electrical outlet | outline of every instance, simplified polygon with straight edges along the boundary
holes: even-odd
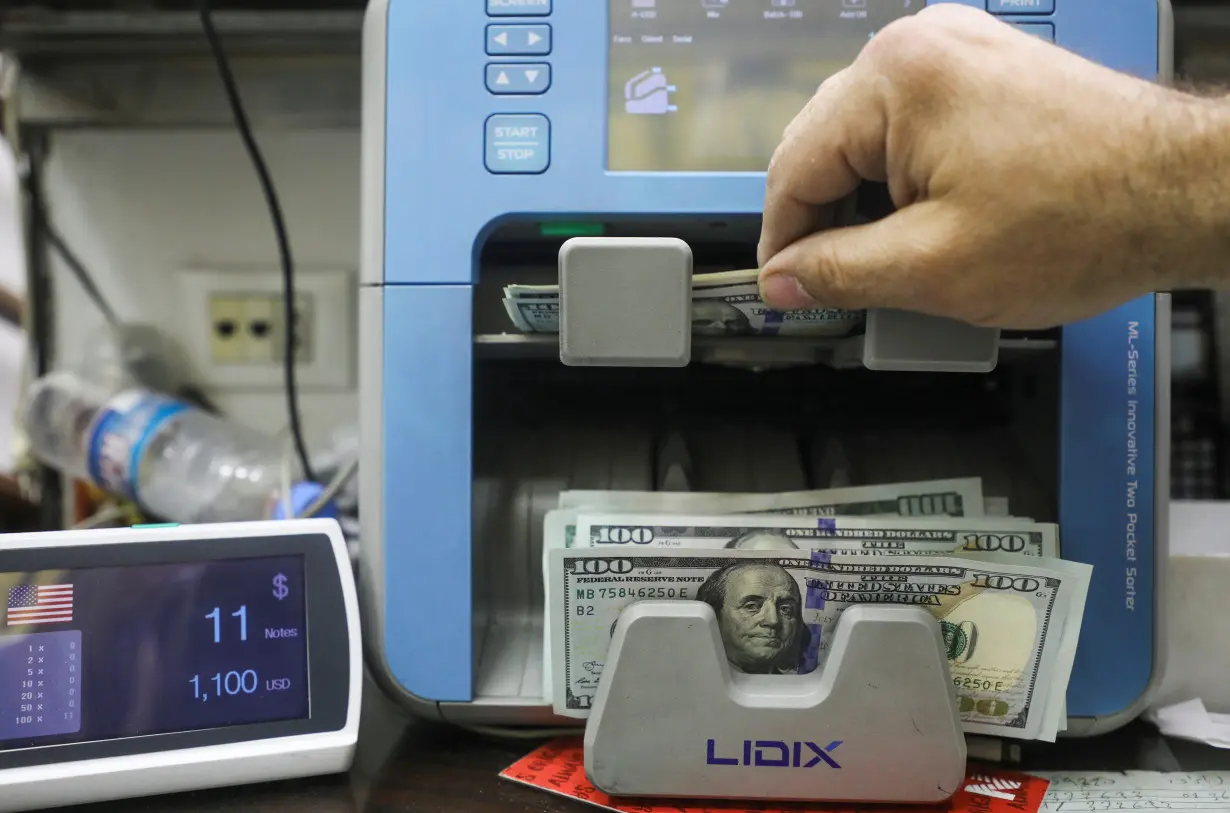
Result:
[[[180,287],[186,307],[183,320],[188,348],[206,386],[253,390],[282,388],[286,338],[281,275],[278,268],[193,268],[180,273]],[[305,268],[296,270],[295,347],[296,381],[303,390],[340,390],[352,388],[355,359],[354,275],[352,271]]]
[[[210,360],[215,365],[253,364],[258,365],[283,364],[285,340],[284,308],[281,295],[235,291],[209,294],[210,341]],[[297,304],[295,321],[297,337],[296,364],[311,365],[315,326],[313,295],[296,293]]]
[[[209,336],[209,350],[211,361],[216,364],[228,364],[241,363],[247,360],[247,350],[243,328],[245,319],[243,299],[233,295],[229,296],[219,295],[210,299],[209,306],[210,331]]]

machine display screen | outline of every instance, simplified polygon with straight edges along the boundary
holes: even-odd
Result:
[[[0,573],[0,596],[5,602],[0,638],[0,751],[307,718],[309,710],[306,604],[303,555],[177,563]]]
[[[916,12],[925,0],[608,0],[610,17],[607,164],[609,171],[676,172],[764,172],[785,128],[825,79],[851,64],[874,33],[896,19]]]

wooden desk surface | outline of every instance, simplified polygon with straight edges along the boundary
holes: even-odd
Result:
[[[354,768],[349,774],[73,807],[73,813],[592,813],[596,809],[499,779],[497,773],[538,745],[540,741],[492,739],[449,727],[414,720],[397,711],[370,683],[366,684],[360,742]],[[1027,745],[1021,770],[1139,770],[1172,771],[1230,770],[1230,752],[1162,738],[1152,726],[1140,722],[1113,734],[1089,740],[1064,740],[1051,746]]]

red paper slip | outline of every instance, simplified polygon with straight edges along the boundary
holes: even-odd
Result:
[[[581,737],[565,737],[548,742],[499,773],[501,778],[570,798],[604,809],[624,813],[1038,813],[1050,781],[1040,777],[971,765],[963,788],[944,805],[822,805],[814,803],[776,803],[669,800],[611,797],[592,785],[585,773]]]

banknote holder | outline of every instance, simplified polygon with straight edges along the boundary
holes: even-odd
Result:
[[[572,238],[562,245],[559,254],[560,306],[560,359],[567,366],[684,367],[691,361],[691,309],[692,251],[686,242],[675,238],[637,237],[613,237],[609,238]]]
[[[841,613],[824,664],[808,675],[750,675],[735,671],[727,661],[714,610],[704,602],[642,601],[626,607],[617,621],[584,736],[585,768],[591,783],[613,796],[867,803],[939,803],[957,791],[966,771],[967,749],[939,623],[922,608],[857,604]]]
[[[577,237],[562,243],[558,256],[560,295],[560,360],[567,366],[619,367],[685,367],[692,361],[692,294],[693,254],[687,242],[674,237]],[[1000,331],[927,315],[892,309],[869,309],[862,333],[827,342],[833,345],[828,361],[835,366],[862,366],[871,370],[988,373],[998,364]],[[866,222],[891,214],[892,206],[885,186],[866,183],[846,207],[849,222]],[[799,349],[782,347],[783,353]]]

